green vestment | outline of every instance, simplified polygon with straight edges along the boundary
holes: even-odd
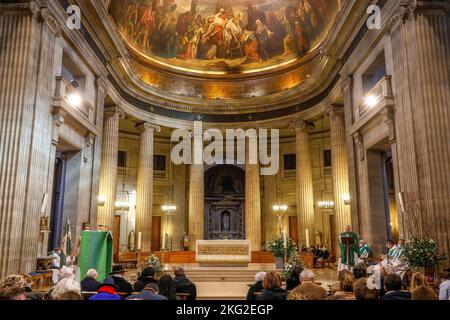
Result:
[[[339,244],[341,252],[341,260],[342,264],[353,266],[355,265],[355,253],[358,253],[358,237],[356,233],[352,232],[344,232],[340,234],[339,239]],[[353,243],[350,244],[348,250],[348,260],[347,257],[347,249],[345,244],[342,239],[346,237],[354,238],[353,239]]]

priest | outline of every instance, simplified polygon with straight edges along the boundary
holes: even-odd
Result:
[[[363,240],[360,240],[359,242],[358,257],[357,263],[366,263],[368,266],[368,259],[372,257],[372,251],[368,244]]]
[[[344,232],[341,233],[339,237],[339,244],[341,253],[341,257],[338,264],[338,271],[341,271],[345,269],[351,271],[354,266],[358,258],[358,238],[357,234],[351,231],[351,225],[346,225]]]

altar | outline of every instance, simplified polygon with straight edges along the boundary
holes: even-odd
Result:
[[[196,261],[202,266],[247,266],[251,261],[251,244],[250,240],[197,240],[196,245]]]

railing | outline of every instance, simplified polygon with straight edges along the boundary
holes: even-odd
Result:
[[[388,98],[392,98],[393,94],[392,93],[392,89],[391,76],[386,75],[368,92],[364,96],[362,100],[358,105],[358,112],[360,117],[365,113],[372,108],[377,105],[371,105],[369,106],[365,100],[365,97],[371,96],[377,104],[383,100]]]
[[[296,176],[296,170],[284,170],[283,173],[283,178],[289,179],[290,178],[295,178]]]

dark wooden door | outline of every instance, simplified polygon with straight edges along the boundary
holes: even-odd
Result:
[[[152,217],[152,229],[151,238],[152,236],[151,243],[151,252],[160,251],[161,247],[161,217],[155,216],[156,217]]]
[[[297,245],[297,246],[299,245],[298,240],[298,223],[297,216],[289,216],[289,236]]]
[[[114,219],[113,238],[113,254],[115,255],[119,253],[119,249],[120,233],[121,216],[119,215],[115,215]]]

